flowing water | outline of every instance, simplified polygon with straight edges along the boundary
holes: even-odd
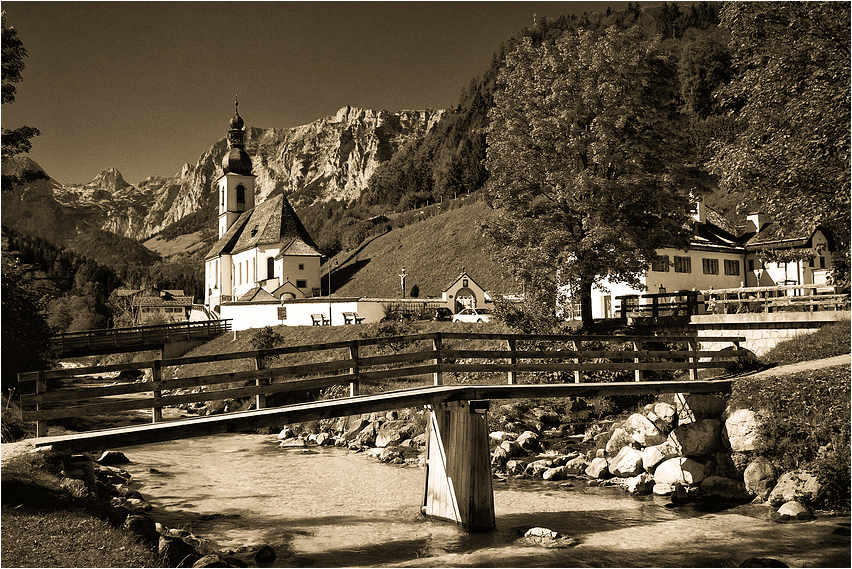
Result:
[[[414,465],[390,466],[340,448],[312,447],[307,451],[279,448],[274,436],[227,434],[123,448],[132,464],[126,465],[146,499],[154,505],[153,517],[168,527],[184,528],[229,550],[251,563],[254,550],[266,543],[277,552],[276,567],[405,566],[566,567],[735,567],[749,557],[771,557],[796,567],[850,567],[849,518],[825,517],[807,523],[781,524],[771,521],[769,508],[749,505],[708,510],[691,505],[672,507],[668,499],[657,497],[633,497],[615,488],[587,488],[583,481],[557,482],[522,480],[494,481],[496,531],[470,534],[452,523],[428,520],[419,514],[425,486],[425,469]],[[556,547],[531,544],[520,538],[525,529],[543,525],[568,537]]]

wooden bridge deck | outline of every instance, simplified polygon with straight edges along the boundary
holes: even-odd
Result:
[[[151,350],[161,348],[167,343],[188,340],[203,340],[210,339],[230,330],[230,319],[210,321],[182,322],[169,324],[93,330],[60,334],[53,336],[51,340],[51,347],[59,357],[71,357]]]
[[[725,392],[731,390],[731,379],[697,381],[660,381],[507,385],[434,386],[292,405],[168,422],[155,423],[68,435],[38,438],[32,441],[37,446],[52,446],[60,452],[76,452],[95,451],[184,438],[255,429],[261,427],[353,415],[406,407],[425,405],[437,406],[452,401],[527,398],[597,396],[674,393],[678,392],[705,393]]]

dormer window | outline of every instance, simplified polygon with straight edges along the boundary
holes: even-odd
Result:
[[[251,237],[255,237],[258,231],[258,227],[256,225],[251,231],[250,233]]]

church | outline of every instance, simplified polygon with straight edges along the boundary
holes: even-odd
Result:
[[[219,315],[223,303],[242,301],[275,301],[308,298],[321,294],[320,268],[322,256],[285,196],[279,193],[255,207],[255,177],[252,173],[252,161],[245,149],[245,137],[244,122],[238,111],[239,102],[235,102],[235,113],[229,124],[227,139],[229,147],[222,163],[223,175],[216,181],[218,209],[218,239],[205,258],[205,276],[206,306]]]

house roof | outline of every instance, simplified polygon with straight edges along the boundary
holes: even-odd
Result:
[[[244,212],[207,254],[207,260],[222,254],[233,254],[263,245],[287,244],[286,248],[293,250],[287,255],[300,255],[321,256],[309,234],[301,222],[284,194],[278,194],[262,203],[251,210]]]
[[[192,306],[194,299],[192,296],[176,296],[164,298],[151,296],[139,296],[133,299],[132,304],[134,306]]]
[[[828,241],[829,249],[833,250],[833,236],[829,230],[820,226],[794,232],[784,228],[774,222],[765,226],[758,232],[745,235],[747,239],[744,244],[747,251],[752,251],[774,249],[805,248],[811,247],[814,234],[819,230],[823,231]]]
[[[482,287],[471,277],[469,275],[465,270],[460,275],[449,284],[443,291],[444,292],[448,291],[457,283],[464,278],[466,278],[469,280],[468,287],[469,289],[471,283],[484,292],[486,290]]]
[[[242,302],[258,301],[262,301],[277,300],[271,294],[261,287],[255,287],[251,289],[238,299],[238,300]]]

